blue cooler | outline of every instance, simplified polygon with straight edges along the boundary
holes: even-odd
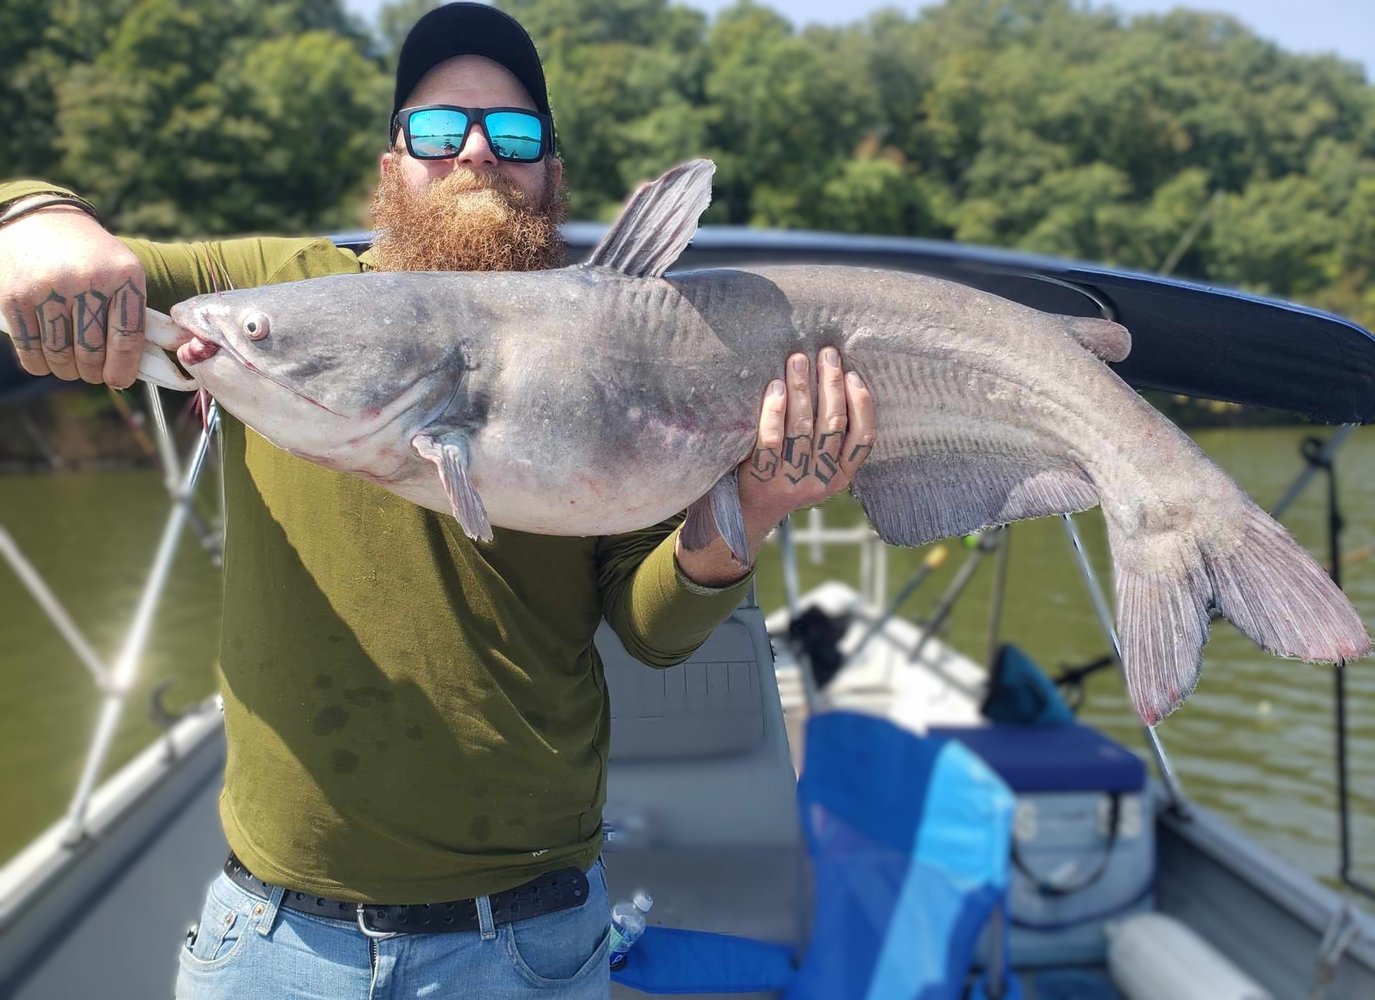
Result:
[[[1106,955],[1105,923],[1122,915],[1151,908],[1155,867],[1154,818],[1146,792],[1145,767],[1139,757],[1094,729],[1080,724],[937,729],[931,735],[958,739],[982,758],[1010,786],[1017,799],[1013,829],[1013,868],[1009,893],[1011,962],[1018,967],[1057,966],[1103,962]]]

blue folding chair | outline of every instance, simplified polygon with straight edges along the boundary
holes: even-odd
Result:
[[[658,994],[782,991],[786,1000],[954,1000],[964,993],[978,937],[993,911],[1004,903],[1008,879],[1013,796],[993,771],[957,740],[919,737],[879,717],[834,711],[815,717],[808,723],[805,771],[798,788],[800,813],[815,873],[814,917],[810,941],[800,968],[794,969],[789,946],[689,931],[649,928],[615,981]],[[1015,996],[1015,982],[1007,977],[1003,997]]]

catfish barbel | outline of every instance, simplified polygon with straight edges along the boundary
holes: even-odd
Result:
[[[746,551],[734,470],[753,450],[762,395],[789,355],[833,346],[863,378],[876,401],[878,440],[852,486],[882,540],[907,546],[1032,517],[1103,508],[1116,574],[1117,620],[1130,693],[1142,719],[1155,724],[1194,688],[1213,609],[1270,652],[1312,661],[1347,661],[1365,655],[1370,643],[1359,615],[1315,561],[1188,438],[1104,364],[1127,356],[1128,332],[1111,321],[1048,314],[957,283],[904,272],[822,265],[713,269],[664,275],[690,240],[710,198],[711,162],[694,160],[639,189],[587,264],[549,272],[357,273],[196,297],[172,308],[186,370],[230,412],[278,446],[313,462],[365,477],[424,507],[452,513],[472,539],[490,539],[492,526],[556,535],[601,535],[641,528],[688,508],[683,543],[699,548],[720,533],[739,557]]]

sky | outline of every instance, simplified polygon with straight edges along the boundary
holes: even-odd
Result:
[[[1178,7],[1231,13],[1262,36],[1279,43],[1285,50],[1303,53],[1333,52],[1364,65],[1368,80],[1375,80],[1375,0],[1116,0],[1111,5],[1127,14],[1163,12]],[[840,4],[832,0],[760,0],[798,25],[814,22],[836,24],[858,21],[870,12],[888,6],[913,12],[926,4],[917,1],[853,0]],[[346,8],[372,18],[387,0],[345,0]],[[734,0],[685,0],[689,5],[711,12],[730,5]],[[1108,6],[1094,1],[1091,6]]]

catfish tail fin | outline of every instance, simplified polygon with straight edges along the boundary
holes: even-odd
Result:
[[[1211,612],[1214,608],[1262,648],[1274,654],[1315,662],[1351,661],[1370,651],[1370,640],[1362,621],[1344,594],[1314,560],[1278,523],[1245,498],[1240,531],[1223,543],[1183,531],[1139,538],[1132,537],[1109,519],[1109,533],[1116,567],[1119,635],[1129,692],[1140,717],[1153,725],[1180,705],[1196,685]]]

